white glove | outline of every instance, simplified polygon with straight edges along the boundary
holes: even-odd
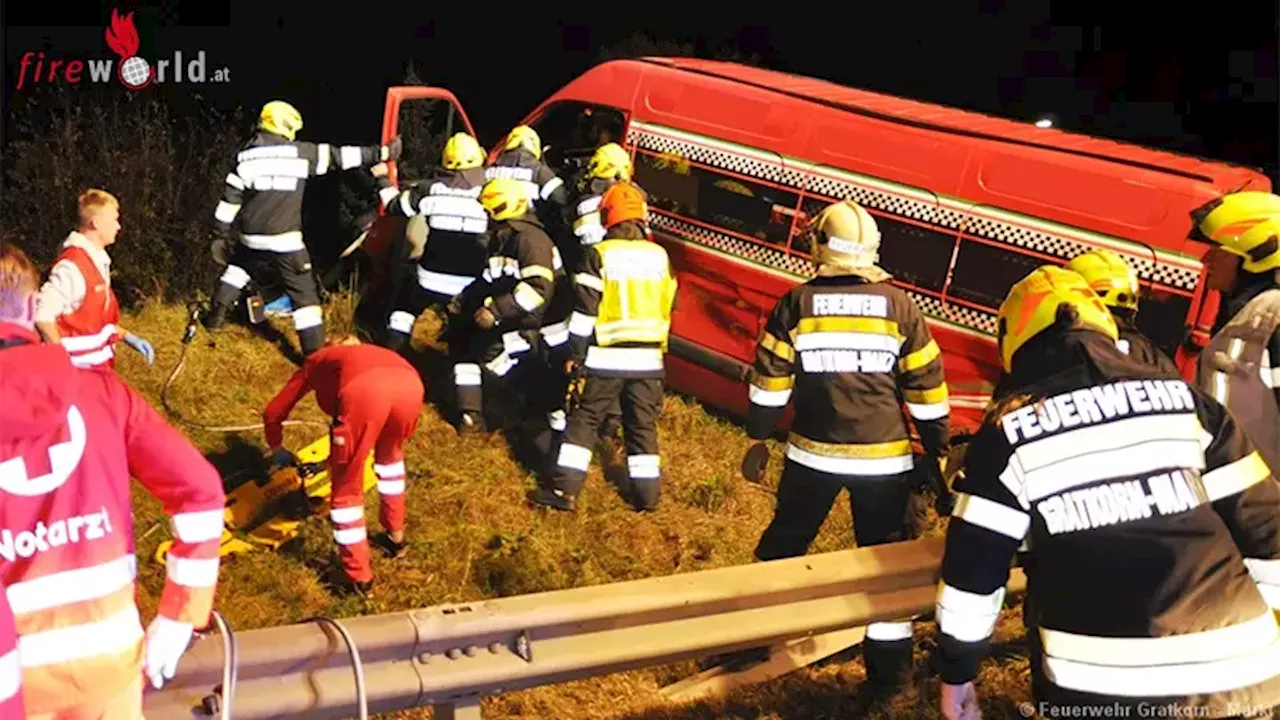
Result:
[[[157,616],[148,628],[146,634],[145,671],[155,689],[160,689],[165,681],[174,677],[180,659],[187,649],[193,637],[193,626],[188,623],[181,623],[162,616]]]

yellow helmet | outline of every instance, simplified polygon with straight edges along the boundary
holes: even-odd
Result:
[[[258,124],[259,128],[271,133],[285,137],[290,140],[294,140],[298,131],[302,128],[303,124],[300,112],[286,101],[274,100],[265,104],[261,111]]]
[[[589,175],[594,178],[611,179],[629,181],[632,176],[632,163],[630,154],[617,143],[609,143],[599,147],[592,157],[588,167]]]
[[[1280,235],[1280,197],[1271,193],[1251,191],[1229,194],[1205,206],[1194,214],[1200,231],[1206,238],[1228,252],[1243,258],[1242,270],[1252,273],[1259,273],[1280,268],[1280,245],[1277,240]]]
[[[526,187],[519,181],[509,178],[494,178],[486,183],[482,189],[479,199],[482,205],[493,220],[498,221],[519,217],[528,212],[530,205],[530,199]]]
[[[542,144],[539,135],[531,128],[525,125],[514,127],[507,137],[504,149],[509,150],[522,146],[536,158],[541,159],[542,151]]]
[[[808,230],[814,249],[814,259],[820,265],[835,265],[854,268],[871,266],[877,264],[881,235],[877,223],[871,214],[852,200],[844,200],[826,207],[809,222]]]
[[[1092,329],[1105,334],[1114,341],[1118,338],[1118,330],[1114,318],[1099,296],[1092,290],[1084,277],[1075,272],[1047,264],[1036,269],[1013,286],[999,309],[997,317],[998,327],[997,339],[1004,371],[1010,373],[1014,354],[1033,338],[1056,324],[1059,308],[1065,304],[1074,309],[1077,316],[1076,327]]]
[[[1104,249],[1094,249],[1078,256],[1066,264],[1065,268],[1081,275],[1107,306],[1136,310],[1138,305],[1139,284],[1136,270],[1131,266],[1117,253]]]
[[[476,139],[467,133],[460,132],[449,138],[444,147],[442,155],[442,163],[445,168],[455,170],[477,168],[484,164],[486,156]]]

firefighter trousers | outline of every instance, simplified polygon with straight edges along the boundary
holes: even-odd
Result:
[[[568,409],[564,402],[572,379],[564,373],[564,368],[570,356],[567,338],[567,320],[564,335],[567,340],[557,345],[552,343],[556,326],[543,327],[542,332],[548,359],[548,373],[555,383],[554,396],[561,399],[547,415],[548,426],[553,434],[560,435],[567,429]],[[614,396],[604,418],[599,427],[599,436],[603,439],[613,438],[621,426],[621,396]]]
[[[73,707],[51,712],[41,713],[27,712],[27,720],[144,720],[143,709],[143,677],[140,673],[137,678],[115,694]]]
[[[767,561],[804,555],[816,537],[842,489],[848,490],[853,518],[853,529],[857,547],[867,547],[910,539],[906,516],[911,492],[912,476],[908,473],[886,476],[853,476],[832,474],[807,467],[787,458],[777,491],[777,503],[773,519],[762,535],[755,550],[757,560]],[[863,649],[869,680],[880,685],[893,686],[900,684],[912,661],[912,621],[869,623]]]
[[[388,317],[387,328],[387,347],[398,352],[409,344],[415,322],[428,308],[436,308],[442,311],[451,299],[440,293],[429,291],[415,284],[406,284],[394,302],[393,308]]]
[[[329,463],[332,481],[332,499],[330,515],[339,558],[347,576],[355,582],[369,582],[373,577],[364,514],[364,467],[371,450],[380,500],[380,523],[388,533],[398,533],[404,530],[406,477],[403,446],[415,431],[423,408],[424,387],[416,371],[405,369],[391,369],[363,375],[343,388],[338,399],[340,413],[331,430]]]
[[[536,330],[503,330],[497,328],[487,331],[476,330],[470,335],[467,346],[457,351],[456,356],[462,360],[454,365],[454,377],[457,390],[458,408],[463,413],[482,413],[484,401],[484,382],[496,382],[522,394],[523,406],[520,410],[522,417],[545,416],[560,400],[554,396],[556,387],[553,377],[549,376],[548,366],[542,353],[537,350],[538,334]]]
[[[588,375],[577,407],[568,418],[550,480],[551,488],[566,497],[575,498],[581,492],[591,460],[595,441],[613,403],[620,402],[623,429],[633,505],[642,510],[654,510],[659,503],[661,484],[657,423],[661,413],[665,381],[660,377],[619,377]]]
[[[215,290],[207,328],[214,329],[223,323],[228,311],[236,305],[244,289],[254,278],[274,274],[282,281],[294,307],[292,317],[303,354],[308,355],[321,348],[324,343],[323,314],[318,284],[312,269],[311,257],[306,249],[279,253],[266,250],[256,250],[237,244]]]

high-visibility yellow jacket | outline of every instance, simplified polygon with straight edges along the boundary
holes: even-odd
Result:
[[[634,376],[661,375],[677,288],[677,282],[667,253],[662,246],[648,240],[608,237],[603,241],[587,249],[581,265],[574,276],[575,308],[569,323],[570,341],[574,354],[591,374]]]

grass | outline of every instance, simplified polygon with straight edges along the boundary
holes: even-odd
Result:
[[[407,447],[409,555],[393,563],[374,553],[377,595],[369,600],[334,595],[319,579],[333,553],[328,519],[314,516],[304,523],[299,547],[292,551],[246,555],[223,563],[217,605],[237,630],[292,623],[317,614],[343,617],[694,571],[750,563],[755,543],[771,517],[781,461],[777,447],[762,487],[739,478],[738,463],[749,442],[740,428],[706,412],[695,402],[669,394],[659,429],[665,475],[662,506],[656,513],[637,517],[593,466],[576,515],[531,511],[523,500],[534,479],[514,461],[501,433],[485,438],[460,438],[429,403],[418,431]],[[937,684],[925,670],[933,629],[929,624],[917,644],[917,683],[895,700],[865,712],[855,709],[864,673],[860,659],[830,661],[736,693],[722,701],[668,707],[656,693],[662,686],[698,672],[693,662],[590,679],[487,698],[482,706],[486,718],[564,718],[637,720],[735,718],[937,718]],[[188,353],[187,366],[170,391],[170,403],[187,418],[207,424],[257,423],[261,409],[296,367],[280,348],[242,326],[229,326],[217,333],[215,349],[202,330]],[[185,317],[181,307],[154,303],[123,319],[126,327],[154,343],[157,357],[151,368],[127,348],[121,352],[117,370],[159,409],[161,387],[180,354]],[[1020,608],[1014,607],[997,629],[996,642],[1008,646],[1008,658],[985,663],[978,681],[985,718],[1021,718],[1016,704],[1029,698],[1027,661],[1020,650]],[[150,558],[169,533],[156,501],[135,487],[135,523],[140,561],[139,603],[146,617],[153,613],[165,571]],[[232,485],[262,474],[262,433],[222,434],[185,430]],[[852,544],[849,504],[839,501],[810,552],[845,549]],[[296,449],[316,439],[323,430],[286,428],[286,444]],[[295,419],[325,420],[309,396],[292,414]],[[419,324],[416,341],[425,345],[435,329],[428,314]],[[340,297],[326,310],[331,328],[343,320]],[[376,493],[368,494],[367,517],[376,524]],[[432,712],[425,709],[395,714],[401,718],[428,718]],[[294,342],[287,324],[278,324],[286,343]]]

